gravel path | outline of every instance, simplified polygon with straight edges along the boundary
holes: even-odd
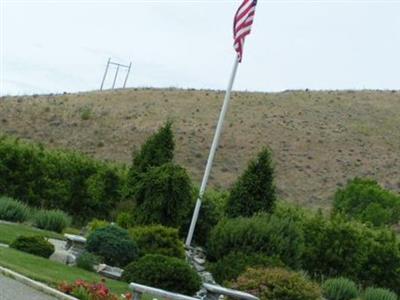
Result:
[[[0,274],[0,300],[55,300],[56,298],[50,296],[42,293],[8,277],[6,277]]]

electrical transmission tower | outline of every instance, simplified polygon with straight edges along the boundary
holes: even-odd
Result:
[[[115,65],[116,67],[116,69],[113,82],[111,89],[114,89],[118,74],[120,68],[124,68],[127,70],[123,86],[123,88],[125,88],[131,68],[132,64],[132,62],[131,61],[129,65],[125,65],[114,62],[111,61],[111,58],[109,58],[107,63],[104,75],[101,83],[100,90],[103,90],[104,83],[108,73],[109,67],[111,65]]]

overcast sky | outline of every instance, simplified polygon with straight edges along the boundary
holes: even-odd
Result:
[[[132,61],[133,69],[127,85],[131,87],[170,87],[225,89],[231,71],[234,55],[232,44],[232,18],[241,0],[157,1],[86,1],[35,1],[1,0],[1,37],[0,44],[1,56],[0,93],[4,95],[66,92],[93,90],[99,88],[107,60],[110,56],[114,61],[127,64]],[[234,86],[235,90],[277,91],[289,89],[400,89],[400,1],[323,1],[277,1],[259,0],[252,33],[246,40],[244,57]],[[110,69],[106,86],[111,87],[114,69]],[[125,74],[121,72],[116,85],[122,86]]]

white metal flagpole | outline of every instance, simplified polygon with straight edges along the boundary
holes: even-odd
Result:
[[[227,112],[228,106],[230,100],[230,96],[233,84],[236,74],[239,62],[238,56],[236,54],[232,72],[225,95],[224,102],[220,114],[217,126],[209,154],[204,175],[202,181],[198,197],[192,218],[188,234],[186,239],[185,246],[190,247],[193,236],[194,231],[198,217],[203,196],[206,188],[212,165],[215,153],[218,146],[219,140],[222,130],[224,120],[226,112]]]

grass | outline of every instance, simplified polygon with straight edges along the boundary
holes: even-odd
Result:
[[[60,239],[64,239],[63,235],[54,232],[37,229],[24,224],[6,224],[0,223],[0,243],[9,244],[17,238],[18,236],[23,235],[28,236],[41,235],[50,238]]]
[[[102,277],[95,273],[86,271],[75,267],[70,267],[60,263],[51,261],[40,257],[25,253],[9,248],[4,248],[0,247],[0,265],[33,279],[44,283],[53,287],[55,287],[62,281],[72,282],[79,278],[91,282],[99,282]],[[120,294],[128,291],[128,283],[109,279],[107,279],[106,283],[113,293]]]
[[[81,233],[81,230],[77,228],[70,227],[66,227],[68,228],[64,229],[63,233],[78,235],[82,234]]]

